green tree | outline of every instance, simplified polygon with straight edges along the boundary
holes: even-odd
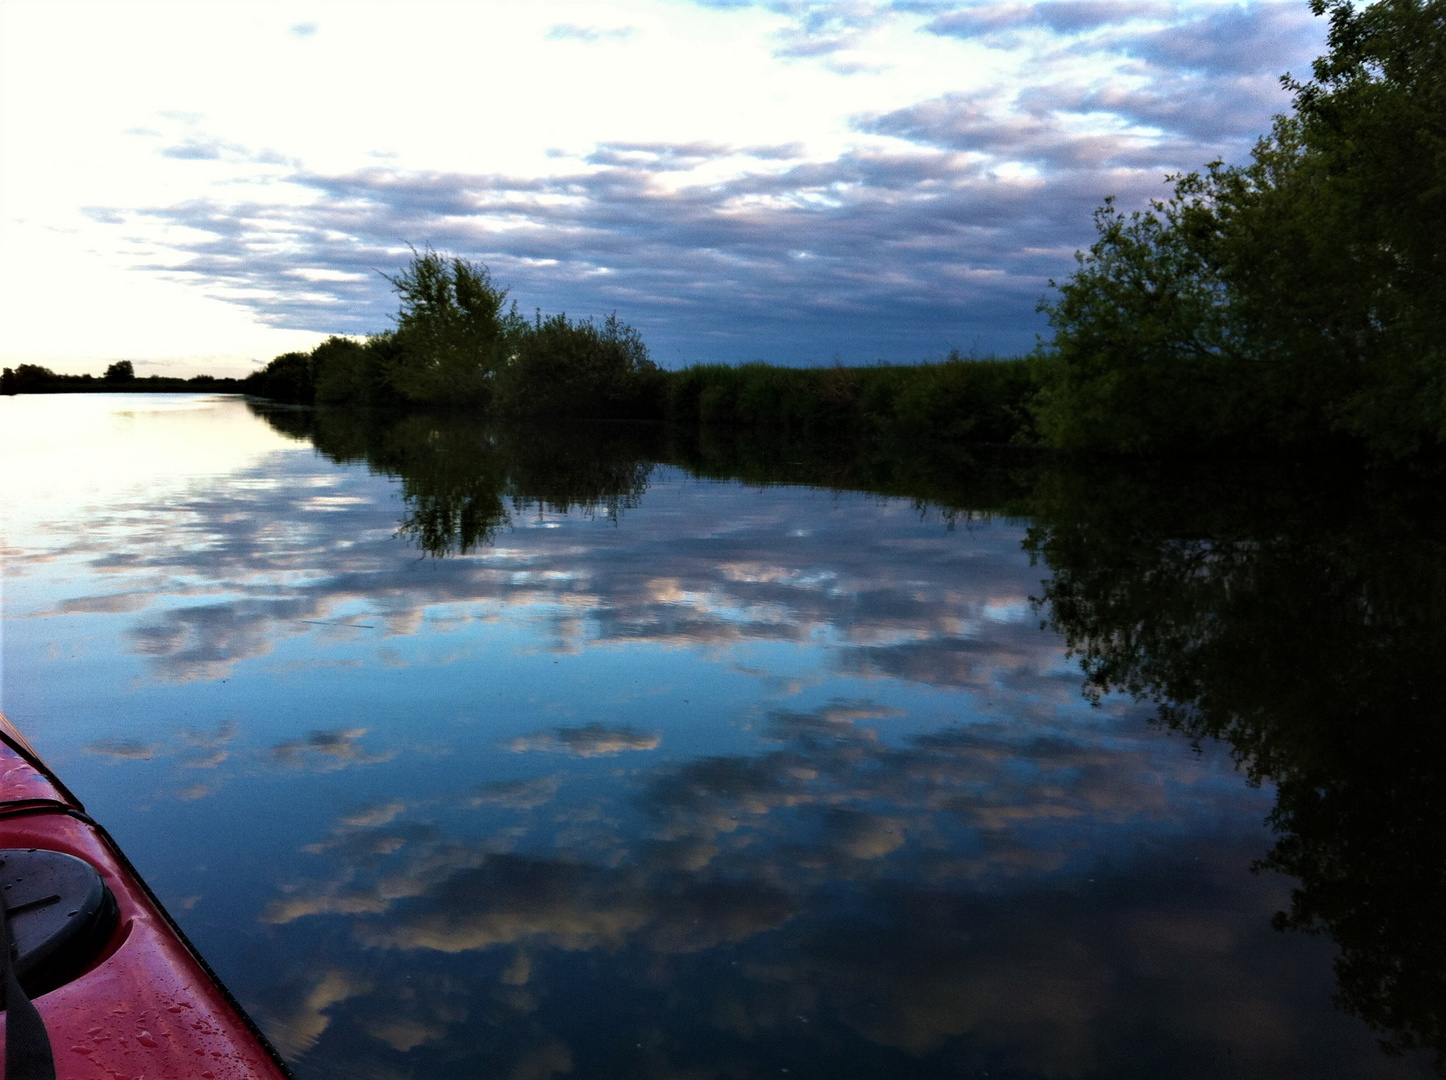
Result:
[[[310,353],[288,352],[275,358],[259,371],[254,372],[240,382],[244,392],[276,401],[291,404],[311,404],[315,397],[314,376]]]
[[[387,277],[401,300],[394,329],[360,341],[333,335],[309,353],[284,353],[242,382],[246,392],[277,401],[300,404],[461,406],[490,411],[499,415],[655,419],[662,416],[667,377],[651,360],[640,334],[613,314],[599,322],[570,320],[564,313],[528,323],[507,300],[508,291],[494,284],[486,268],[460,258],[445,258],[430,249],[416,253],[400,273]]]
[[[1212,181],[1193,174],[1178,179],[1172,199],[1152,202],[1150,210],[1123,214],[1109,198],[1094,217],[1099,237],[1088,253],[1077,254],[1079,270],[1059,288],[1059,299],[1043,306],[1056,333],[1043,365],[1045,376],[1038,404],[1038,426],[1045,441],[1057,447],[1125,453],[1150,453],[1205,441],[1243,429],[1228,406],[1243,349],[1234,332],[1215,252],[1220,238]]]
[[[1327,285],[1307,295],[1311,307],[1301,315],[1327,330],[1313,342],[1337,353],[1348,367],[1349,392],[1332,407],[1331,422],[1383,453],[1400,456],[1446,442],[1446,1],[1383,0],[1357,8],[1345,0],[1312,0],[1313,11],[1330,18],[1329,51],[1315,63],[1312,83],[1295,84],[1301,151],[1289,185],[1280,185],[1305,213],[1295,233],[1309,238],[1312,269]],[[1264,300],[1268,289],[1250,290]]]
[[[1045,384],[1039,400],[1039,426],[1046,440],[1056,446],[1136,453],[1206,444],[1289,444],[1341,434],[1379,453],[1399,457],[1446,445],[1446,183],[1446,0],[1381,0],[1358,10],[1347,0],[1313,0],[1313,11],[1330,17],[1329,51],[1315,63],[1313,82],[1283,81],[1295,94],[1293,115],[1278,119],[1245,166],[1214,165],[1176,181],[1174,196],[1143,213],[1121,216],[1109,202],[1096,218],[1099,238],[1055,298],[1044,305],[1056,335],[1041,351]]]
[[[486,267],[461,258],[448,259],[429,249],[414,255],[409,265],[394,277],[385,275],[401,299],[392,340],[396,348],[386,362],[386,381],[403,400],[413,403],[486,406],[491,402],[496,375],[512,351],[515,340],[526,325],[514,306],[505,307],[508,291],[495,285]]]
[[[386,380],[385,362],[390,335],[380,335],[364,342],[333,335],[315,348],[310,355],[315,400],[319,403],[371,404],[385,401],[388,395]]]

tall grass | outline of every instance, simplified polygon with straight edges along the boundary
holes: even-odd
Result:
[[[953,351],[942,363],[875,367],[787,368],[757,362],[738,366],[700,365],[669,374],[666,417],[677,422],[767,429],[803,435],[858,434],[990,443],[1032,442],[1033,428],[1030,406],[1037,387],[1033,363],[1024,359],[968,359]]]

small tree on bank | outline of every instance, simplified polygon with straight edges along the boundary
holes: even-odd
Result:
[[[526,324],[513,306],[505,308],[508,290],[495,286],[486,267],[461,258],[446,259],[429,249],[414,256],[409,266],[395,276],[383,275],[399,295],[400,305],[392,340],[395,347],[386,361],[386,380],[405,401],[421,404],[465,404],[483,407],[491,403],[496,376]]]

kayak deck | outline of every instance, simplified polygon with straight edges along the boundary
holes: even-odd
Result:
[[[291,1072],[200,958],[104,830],[86,816],[80,803],[54,778],[4,718],[0,716],[0,849],[42,849],[73,855],[92,865],[114,896],[118,911],[114,930],[77,977],[33,1000],[49,1032],[58,1080],[228,1080],[285,1078]]]

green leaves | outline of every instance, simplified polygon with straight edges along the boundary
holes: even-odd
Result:
[[[1446,0],[1381,0],[1359,10],[1345,0],[1315,0],[1312,10],[1331,19],[1330,51],[1316,62],[1311,84],[1282,80],[1296,94],[1294,116],[1279,118],[1244,166],[1207,165],[1205,172],[1178,178],[1172,199],[1124,216],[1108,201],[1095,217],[1099,238],[1056,298],[1044,304],[1056,336],[1039,350],[1046,378],[1038,415],[1043,437],[1055,446],[1130,454],[1155,453],[1208,445],[1239,447],[1296,446],[1345,436],[1381,456],[1409,457],[1446,445]]]
[[[1219,219],[1214,206],[1217,179],[1192,174],[1177,179],[1174,197],[1126,216],[1109,199],[1094,217],[1099,237],[1088,253],[1078,255],[1080,270],[1060,288],[1058,299],[1041,305],[1056,332],[1053,344],[1043,351],[1043,386],[1037,420],[1044,439],[1055,446],[1121,453],[1148,453],[1225,437],[1234,426],[1226,412],[1230,375],[1240,355],[1228,309],[1227,288],[1218,271]]]
[[[385,275],[401,301],[393,330],[362,341],[333,336],[309,353],[284,354],[248,380],[249,389],[265,397],[297,403],[472,407],[506,415],[656,418],[662,413],[663,375],[651,361],[640,334],[613,314],[600,322],[569,320],[564,313],[528,324],[507,301],[508,290],[496,286],[485,266],[416,249],[409,265],[396,275]]]
[[[516,335],[514,351],[499,375],[496,411],[510,416],[585,416],[601,418],[653,418],[661,414],[662,374],[652,361],[639,333],[612,313],[599,324],[589,320],[572,321],[564,313],[544,318],[539,311],[534,323]]]
[[[396,348],[387,360],[386,377],[389,384],[404,401],[421,404],[489,404],[493,396],[495,377],[525,325],[514,306],[504,309],[508,290],[495,286],[486,267],[461,258],[448,260],[429,249],[421,253],[414,252],[411,264],[396,276],[385,276],[399,295],[400,307],[393,336]]]

